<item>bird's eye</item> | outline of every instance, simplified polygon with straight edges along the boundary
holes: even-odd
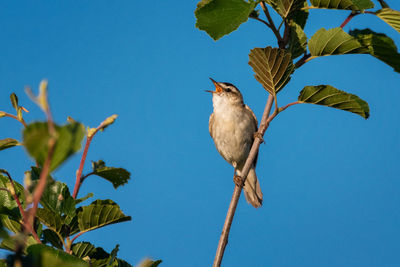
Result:
[[[231,89],[227,88],[224,90],[227,92],[231,92]]]

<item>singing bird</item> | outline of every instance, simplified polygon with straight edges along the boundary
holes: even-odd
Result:
[[[206,91],[212,93],[213,111],[209,119],[209,131],[212,138],[219,153],[227,162],[233,166],[237,175],[241,176],[241,172],[249,153],[254,139],[254,135],[257,130],[257,120],[253,112],[243,101],[243,97],[240,91],[231,83],[217,82],[210,78],[215,87],[215,91]],[[249,172],[243,188],[246,200],[256,208],[261,207],[263,196],[255,170],[257,158]]]

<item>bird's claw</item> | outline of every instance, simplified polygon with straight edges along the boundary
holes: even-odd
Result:
[[[265,143],[265,142],[261,133],[257,132],[254,133],[254,138],[259,138],[261,142],[261,143]]]
[[[234,175],[233,180],[236,186],[237,185],[239,187],[243,187],[244,185],[244,181],[242,177],[238,175]]]

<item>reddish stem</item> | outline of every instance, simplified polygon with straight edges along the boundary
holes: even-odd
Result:
[[[359,13],[351,13],[343,22],[340,26],[342,29],[346,26],[351,19],[357,15],[361,14]]]
[[[26,221],[26,217],[25,212],[19,199],[17,195],[16,194],[16,190],[15,185],[13,181],[13,180],[10,175],[6,170],[2,170],[1,172],[7,175],[8,178],[13,189],[13,192],[9,192],[13,197],[17,204],[20,211],[22,217],[24,221]]]
[[[72,197],[75,199],[76,199],[78,193],[80,188],[82,175],[84,165],[87,155],[88,150],[90,146],[90,144],[93,138],[94,134],[93,134],[89,137],[87,137],[86,143],[84,149],[81,159],[79,167],[76,174],[76,181]]]
[[[74,237],[73,239],[72,237],[71,244],[80,236],[84,233],[86,233],[84,231],[79,233],[75,236]]]
[[[11,194],[16,202],[21,214],[24,224],[23,224],[26,229],[30,232],[38,243],[41,243],[40,239],[34,229],[31,225],[27,225],[24,223],[28,221],[27,220],[26,214],[18,197],[16,193],[16,190],[14,182],[10,175],[6,170],[2,170],[1,172],[7,175],[9,179],[11,185],[13,189],[13,192],[12,192],[7,189],[0,188],[3,190],[5,190]]]
[[[23,124],[24,127],[27,127],[27,125],[23,119],[20,120],[17,116],[7,113],[5,113],[4,116],[12,118],[18,121]]]

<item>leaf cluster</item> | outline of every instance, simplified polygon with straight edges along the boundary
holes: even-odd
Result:
[[[309,2],[305,0],[267,0],[263,1],[227,0],[203,0],[198,3],[195,15],[197,19],[196,27],[204,31],[215,41],[239,28],[239,26],[250,18],[261,22],[271,29],[276,37],[278,47],[268,46],[264,48],[252,48],[249,55],[249,65],[253,68],[256,80],[260,82],[264,89],[274,97],[276,113],[283,109],[278,108],[277,97],[278,92],[282,90],[289,81],[292,74],[305,63],[315,58],[335,55],[358,54],[365,54],[370,55],[393,68],[395,72],[400,72],[400,55],[394,41],[385,34],[375,32],[369,28],[363,29],[356,29],[346,33],[343,28],[354,16],[367,14],[376,16],[400,33],[400,12],[392,9],[385,1],[378,1],[382,9],[372,10],[376,5],[370,0],[313,0]],[[299,95],[297,103],[311,103],[339,109],[357,114],[365,118],[369,117],[369,108],[367,102],[354,95],[335,88],[330,85],[317,85],[313,86],[305,86]],[[350,12],[348,17],[340,27],[329,29],[321,28],[308,39],[303,29],[307,26],[309,12],[315,9],[334,9]],[[304,96],[311,92],[316,93],[314,97],[323,95],[327,97],[320,101],[313,101],[309,97],[306,101]],[[281,18],[279,25],[272,20],[269,10],[274,10]],[[261,13],[265,13],[265,19],[261,19]],[[347,99],[345,103],[337,104],[343,100]],[[293,60],[300,57],[295,64]]]
[[[82,198],[76,196],[85,179],[92,175],[100,177],[110,182],[115,189],[125,184],[130,180],[130,174],[126,169],[107,166],[104,161],[100,160],[92,163],[92,171],[77,178],[73,195],[68,185],[53,177],[51,173],[65,163],[69,158],[80,150],[82,142],[86,139],[85,153],[88,148],[88,143],[97,131],[102,131],[115,121],[116,115],[112,115],[96,128],[90,128],[86,132],[84,125],[71,119],[64,125],[55,124],[51,119],[43,122],[33,122],[25,125],[22,135],[22,141],[10,138],[0,140],[0,150],[5,150],[18,145],[22,145],[35,164],[31,169],[25,172],[24,186],[11,178],[10,174],[5,170],[0,170],[0,241],[0,248],[14,252],[0,262],[0,266],[7,264],[12,266],[18,262],[25,266],[133,266],[117,257],[118,244],[113,251],[109,252],[88,242],[74,242],[83,234],[113,224],[130,221],[131,217],[124,214],[118,204],[109,199],[98,199],[89,204],[84,204],[85,200],[93,197],[93,192]],[[36,101],[45,112],[50,112],[47,100],[47,82],[41,89],[42,96],[34,97]],[[18,97],[12,93],[11,98],[12,106],[18,111],[23,109],[18,104]],[[29,220],[36,200],[40,202],[33,217],[32,230],[29,226]],[[82,170],[86,156],[83,152],[80,168]],[[38,199],[37,195],[44,180],[44,186]],[[150,261],[155,267],[162,261]],[[16,116],[16,120],[24,120],[20,117]]]

